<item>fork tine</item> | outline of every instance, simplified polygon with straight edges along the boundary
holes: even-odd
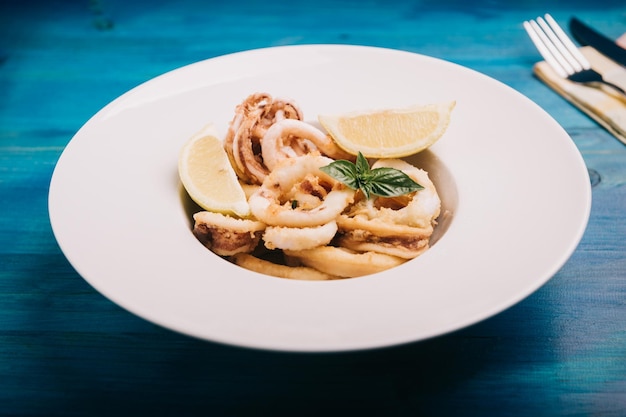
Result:
[[[619,85],[614,84],[611,80],[607,80],[599,73],[593,69],[588,61],[556,22],[549,14],[545,14],[545,19],[541,17],[523,22],[523,26],[537,49],[544,58],[546,63],[561,77],[574,82],[596,87],[600,84],[611,87],[621,94],[626,94],[625,89]]]
[[[552,20],[553,24],[557,26],[553,28],[552,23],[548,24],[542,17],[537,17],[537,22],[555,49],[556,54],[560,55],[559,59],[562,64],[564,60],[568,64],[563,64],[568,74],[580,71],[584,68],[582,66],[563,42],[562,37],[556,32],[560,29],[554,20]]]
[[[545,18],[554,32],[568,51],[579,63],[583,69],[590,69],[590,64],[588,60],[582,54],[574,44],[569,37],[552,17],[550,14],[545,14]]]
[[[540,17],[535,21],[531,21],[531,24],[537,33],[539,37],[546,46],[554,58],[560,65],[565,71],[567,75],[571,74],[574,70],[574,69],[568,60],[566,59],[558,48],[558,41],[556,45],[550,38],[548,34],[549,32],[550,32],[548,27],[548,32],[547,34],[545,29],[540,25],[541,19]]]
[[[556,49],[539,26],[533,19],[529,21],[525,21],[523,25],[531,39],[540,53],[549,65],[563,78],[565,78],[569,75],[568,68],[571,73],[571,66],[563,59],[561,55]]]

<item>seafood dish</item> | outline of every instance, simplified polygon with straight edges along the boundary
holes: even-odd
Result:
[[[228,213],[201,210],[193,214],[193,234],[209,250],[241,267],[275,277],[302,280],[330,280],[359,277],[387,270],[417,257],[425,252],[441,211],[441,200],[427,172],[399,158],[368,159],[366,169],[399,172],[418,185],[412,191],[391,195],[371,193],[340,180],[328,167],[338,161],[360,165],[366,159],[361,155],[354,155],[343,150],[329,134],[304,119],[302,111],[295,101],[276,98],[266,93],[253,93],[237,105],[223,140],[224,149],[249,203],[250,215],[244,218]]]

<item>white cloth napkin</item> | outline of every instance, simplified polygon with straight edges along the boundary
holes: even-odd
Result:
[[[545,61],[536,63],[533,69],[537,77],[562,96],[605,128],[626,145],[626,98],[616,96],[601,88],[587,86],[564,79],[557,75]],[[589,60],[593,68],[602,74],[611,71],[622,71],[626,74],[626,69],[603,55],[590,46],[580,47],[581,52]],[[618,43],[626,44],[626,35],[619,38]]]

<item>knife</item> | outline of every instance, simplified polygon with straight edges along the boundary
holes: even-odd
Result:
[[[569,26],[570,30],[577,41],[583,45],[588,45],[594,48],[606,56],[626,67],[626,50],[618,45],[612,40],[606,36],[598,32],[578,19],[574,17],[570,19]]]

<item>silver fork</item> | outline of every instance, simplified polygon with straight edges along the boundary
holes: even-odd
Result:
[[[582,54],[553,18],[549,14],[545,14],[545,19],[539,16],[536,20],[525,21],[523,25],[531,39],[545,60],[559,76],[575,82],[594,86],[605,85],[610,87],[622,94],[626,94],[623,88],[608,81],[599,73],[592,69],[590,63]]]

